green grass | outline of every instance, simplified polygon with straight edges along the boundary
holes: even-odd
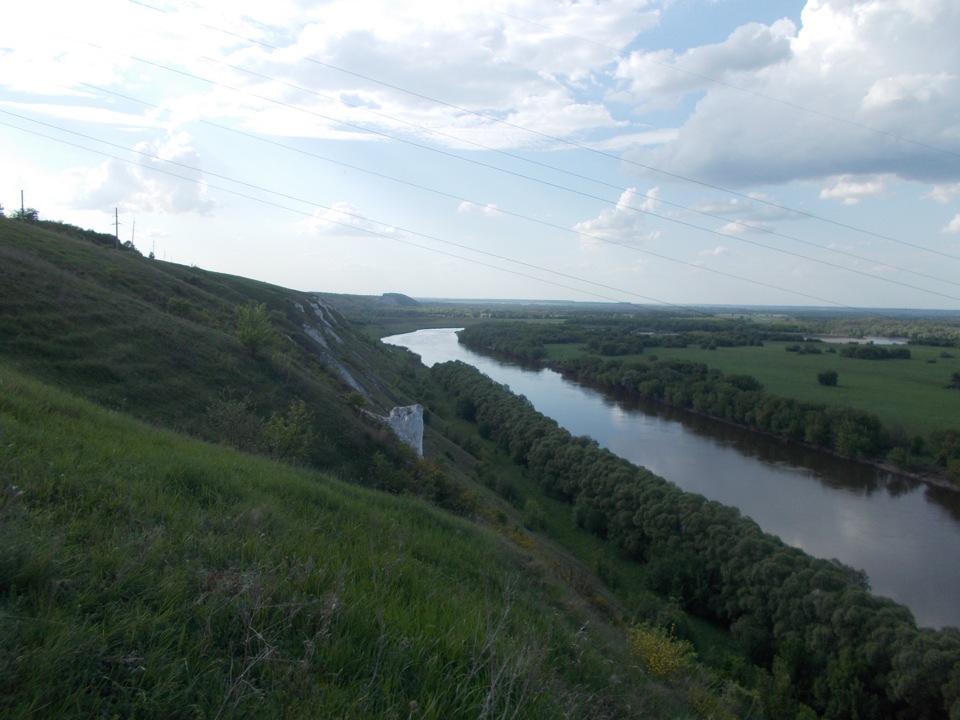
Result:
[[[323,326],[310,307],[314,296],[258,282],[148,259],[56,232],[54,228],[0,220],[0,355],[20,370],[101,405],[159,425],[202,436],[208,429],[206,413],[219,395],[249,399],[249,405],[262,419],[285,412],[291,402],[302,400],[311,408],[315,434],[323,440],[316,448],[314,464],[346,468],[380,439],[359,421],[346,399],[354,389],[343,380],[341,367],[364,385],[368,407],[383,414],[392,406],[414,402],[401,388],[403,360],[382,350],[378,344],[355,333],[346,321],[333,320],[340,341],[328,340],[337,365],[321,357],[321,347],[304,331],[304,323]],[[235,308],[251,303],[265,303],[281,343],[269,352],[254,354],[244,349],[237,336]]]
[[[27,379],[8,369],[0,369],[0,520],[4,529],[0,578],[0,717],[463,717],[620,717],[677,712],[680,700],[643,677],[622,646],[613,646],[590,629],[591,618],[535,563],[494,534],[416,502],[365,491],[317,473],[290,468],[144,426]]]
[[[406,352],[381,345],[369,332],[381,318],[359,329],[339,316],[324,314],[336,327],[324,358],[303,328],[315,295],[147,259],[51,225],[0,222],[0,717],[633,717],[688,717],[685,691],[650,681],[629,654],[621,618],[655,617],[664,603],[643,589],[643,570],[609,553],[598,539],[574,530],[569,508],[545,498],[546,535],[521,531],[522,514],[467,478],[475,454],[496,454],[470,424],[454,420],[450,402],[427,383],[425,369]],[[340,367],[364,383],[366,408],[382,412],[394,405],[421,402],[428,406],[425,448],[457,482],[479,497],[484,525],[453,518],[417,500],[368,492],[335,478],[377,485],[370,458],[386,453],[397,467],[409,462],[387,429],[358,415]],[[328,472],[300,470],[189,439],[186,435],[231,442],[210,427],[249,431],[251,418],[209,414],[228,400],[265,420],[303,399],[312,418],[313,453],[302,461]],[[249,353],[236,337],[235,307],[263,302],[282,341],[276,352]],[[428,312],[430,321],[445,326],[480,321],[479,313],[459,311],[453,323],[441,309]],[[522,492],[535,493],[520,469],[501,457],[496,470],[516,479]]]
[[[946,349],[956,357],[942,358],[943,348],[910,346],[911,358],[907,360],[866,360],[840,357],[838,344],[817,343],[823,354],[802,354],[784,351],[786,347],[797,343],[768,342],[762,347],[721,347],[714,350],[695,348],[652,348],[644,355],[622,357],[621,360],[642,360],[655,356],[661,359],[680,359],[703,363],[726,374],[747,374],[759,379],[768,393],[809,402],[860,409],[877,415],[886,428],[901,428],[909,436],[927,436],[931,431],[960,425],[960,392],[944,388],[952,374],[960,370],[960,351]],[[550,360],[560,360],[583,352],[575,346],[549,346]],[[840,383],[835,387],[820,386],[816,375],[823,370],[837,370]],[[832,347],[839,352],[826,352]]]

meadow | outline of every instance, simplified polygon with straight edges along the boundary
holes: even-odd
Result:
[[[705,364],[726,374],[750,375],[760,381],[768,393],[801,401],[858,409],[877,415],[885,427],[895,431],[897,427],[908,436],[926,436],[933,431],[960,425],[960,392],[946,388],[952,374],[960,370],[960,349],[910,345],[911,358],[904,360],[869,360],[841,357],[838,350],[843,346],[826,343],[813,344],[822,354],[787,352],[785,348],[799,344],[795,342],[767,341],[761,346],[719,347],[712,349],[689,346],[685,348],[656,347],[641,355],[619,356],[618,361],[649,361],[655,358],[685,360]],[[570,344],[549,344],[547,348],[548,360],[563,360],[582,354],[582,346]],[[835,387],[822,386],[816,378],[823,370],[836,370],[840,379]]]

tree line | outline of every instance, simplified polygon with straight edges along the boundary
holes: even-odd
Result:
[[[576,524],[610,543],[613,548],[645,566],[652,590],[677,599],[686,611],[728,627],[733,640],[762,671],[760,689],[770,717],[794,717],[811,711],[829,718],[899,718],[924,719],[960,717],[960,631],[918,629],[908,608],[870,594],[864,575],[838,562],[815,559],[764,532],[734,509],[681,490],[665,480],[602,449],[592,439],[574,437],[534,409],[531,404],[462,362],[447,362],[431,369],[434,381],[457,397],[457,408],[529,474],[545,494],[571,503]]]
[[[903,467],[931,461],[953,478],[960,479],[960,430],[941,429],[925,437],[897,438],[885,428],[876,415],[860,410],[797,400],[767,393],[761,383],[750,375],[725,374],[702,363],[672,359],[654,360],[652,355],[644,361],[594,355],[582,355],[560,361],[550,362],[550,366],[569,378],[622,398],[647,400],[695,412],[761,432],[855,458],[887,458]],[[579,337],[581,342],[591,342],[583,327],[488,324],[472,327],[460,332],[459,340],[472,349],[500,352],[521,360],[543,363],[546,342],[572,342],[553,338]],[[845,346],[857,358],[886,359],[909,357],[908,348],[886,348],[873,345]],[[724,331],[718,342],[739,338],[745,341],[761,342],[769,337]],[[651,337],[641,342],[680,342],[684,337],[678,334],[663,341]],[[775,331],[776,339],[783,339],[784,333]],[[829,384],[829,378],[823,378],[819,382]]]

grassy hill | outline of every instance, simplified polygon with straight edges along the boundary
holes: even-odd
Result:
[[[491,532],[415,501],[360,489],[315,472],[293,468],[159,430],[89,404],[3,368],[0,398],[3,552],[0,556],[0,713],[4,717],[414,717],[449,718],[504,717],[625,717],[650,706],[654,695],[624,653],[611,655],[611,646],[584,630],[591,621],[542,570]]]
[[[117,250],[113,238],[55,223],[0,222],[0,717],[269,717],[416,718],[692,717],[689,677],[678,686],[655,678],[628,652],[627,629],[556,571],[556,549],[539,548],[468,476],[470,439],[446,436],[447,424],[427,413],[427,460],[419,460],[370,414],[419,401],[428,389],[426,370],[407,354],[357,332],[329,302],[310,294],[144,258],[132,248]],[[262,344],[244,343],[237,331],[246,311],[267,320]]]

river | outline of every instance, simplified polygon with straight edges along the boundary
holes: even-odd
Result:
[[[818,558],[835,558],[868,574],[873,592],[909,606],[920,625],[929,627],[960,626],[960,493],[940,489],[808,449],[800,448],[686,413],[611,400],[599,392],[573,382],[550,370],[532,370],[475,353],[458,343],[455,329],[431,329],[383,338],[384,343],[405,347],[418,354],[426,366],[450,360],[462,360],[531,401],[534,406],[573,434],[591,436],[604,448],[669,480],[681,488],[736,507],[770,533]]]

